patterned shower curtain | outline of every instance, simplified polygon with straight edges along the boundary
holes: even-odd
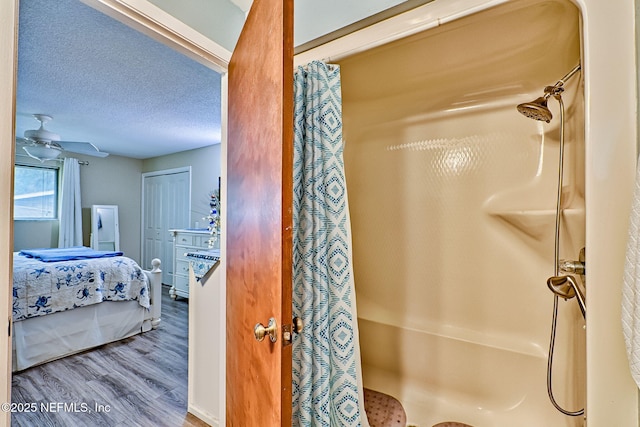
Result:
[[[293,313],[304,321],[303,332],[296,337],[293,346],[293,426],[351,426],[368,426],[364,405],[351,252],[351,236],[343,158],[341,90],[339,67],[316,61],[304,67],[298,67],[294,77],[295,82],[294,183],[294,254]]]
[[[62,171],[61,201],[59,211],[59,238],[58,247],[63,248],[77,246],[82,246],[83,242],[82,229],[81,195],[80,188],[80,166],[78,160],[74,158],[65,158]]]

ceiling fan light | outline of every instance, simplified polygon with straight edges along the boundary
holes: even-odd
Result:
[[[51,146],[39,145],[32,146],[27,146],[23,147],[24,151],[31,157],[42,162],[49,160],[53,160],[57,158],[61,154],[62,150],[56,147]]]

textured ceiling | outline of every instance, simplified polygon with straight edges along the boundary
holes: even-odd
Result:
[[[132,158],[147,158],[220,143],[220,75],[76,0],[20,0],[16,136],[22,136],[25,130],[38,128],[38,123],[31,114],[40,113],[52,115],[54,120],[46,125],[47,129],[60,135],[64,141],[90,141],[106,152]]]

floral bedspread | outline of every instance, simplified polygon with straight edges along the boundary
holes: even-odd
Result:
[[[134,260],[121,256],[83,260],[54,262],[43,262],[14,253],[13,269],[13,320],[16,321],[94,304],[107,300],[112,301],[137,300],[142,307],[149,308],[150,304],[148,278]]]

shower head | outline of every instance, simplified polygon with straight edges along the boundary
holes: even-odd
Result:
[[[580,63],[564,76],[553,86],[548,86],[544,88],[544,96],[538,98],[534,101],[520,104],[517,106],[517,110],[526,117],[541,121],[550,122],[552,118],[552,114],[547,105],[548,98],[553,95],[556,99],[560,100],[561,93],[565,90],[563,87],[566,81],[581,69]]]
[[[542,96],[531,102],[524,103],[517,105],[517,110],[526,117],[541,121],[550,122],[552,118],[552,114],[547,105],[548,95]]]

